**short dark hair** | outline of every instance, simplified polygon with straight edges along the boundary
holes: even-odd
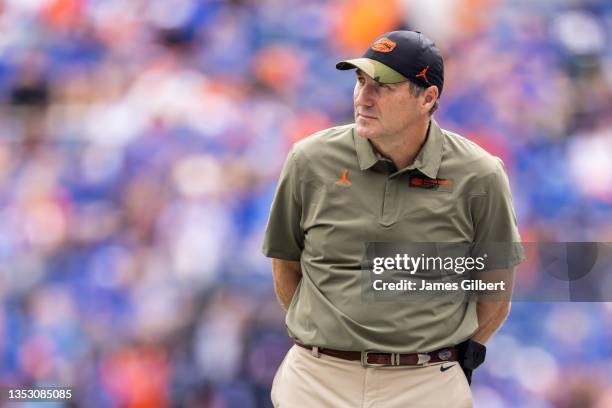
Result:
[[[411,96],[416,97],[417,97],[423,94],[423,93],[427,88],[421,86],[411,81],[407,81],[409,82],[409,92]],[[430,117],[438,108],[439,106],[439,99],[438,97],[429,112]]]

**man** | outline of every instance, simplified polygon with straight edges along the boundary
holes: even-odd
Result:
[[[338,70],[356,69],[354,97],[355,123],[323,130],[294,145],[282,171],[265,235],[264,254],[272,259],[275,290],[286,315],[287,330],[297,344],[288,352],[276,375],[271,392],[275,407],[467,407],[472,405],[468,381],[472,371],[484,358],[484,345],[504,321],[509,311],[510,301],[449,302],[371,302],[364,300],[362,262],[366,245],[373,242],[472,243],[476,249],[491,242],[519,242],[519,237],[508,184],[501,161],[462,137],[440,128],[431,117],[443,88],[443,58],[433,42],[417,31],[394,31],[379,37],[360,58],[339,62]],[[511,251],[495,260],[490,276],[500,276],[511,284],[512,268],[523,259],[521,251]]]

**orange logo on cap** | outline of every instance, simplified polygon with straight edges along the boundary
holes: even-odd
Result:
[[[371,47],[372,50],[385,53],[390,52],[395,48],[397,44],[391,40],[387,38],[382,38],[375,42]]]
[[[418,77],[422,77],[427,83],[431,83],[430,82],[427,77],[427,72],[429,68],[429,66],[427,66],[421,71],[417,74],[416,75],[417,79]]]

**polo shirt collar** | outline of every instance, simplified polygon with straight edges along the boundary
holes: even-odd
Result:
[[[441,162],[443,142],[444,136],[438,124],[431,118],[426,140],[413,163],[405,168],[408,170],[417,169],[426,176],[430,178],[436,178]],[[376,164],[380,159],[371,143],[366,138],[359,136],[355,133],[355,128],[353,128],[353,133],[356,151],[359,164],[361,170],[365,170],[370,168]]]
[[[355,146],[356,151],[359,164],[361,170],[365,170],[370,168],[376,164],[380,160],[377,156],[376,151],[367,138],[362,137],[356,134],[355,127],[353,127],[353,135]]]

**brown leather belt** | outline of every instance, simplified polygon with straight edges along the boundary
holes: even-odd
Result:
[[[428,363],[434,363],[452,361],[458,361],[459,353],[456,347],[450,347],[441,349],[427,353],[403,354],[399,353],[389,353],[373,351],[366,351],[362,352],[337,350],[325,348],[318,348],[300,343],[296,341],[295,344],[303,348],[316,352],[338,358],[351,361],[360,361],[364,367],[391,366],[416,365],[420,365]]]

